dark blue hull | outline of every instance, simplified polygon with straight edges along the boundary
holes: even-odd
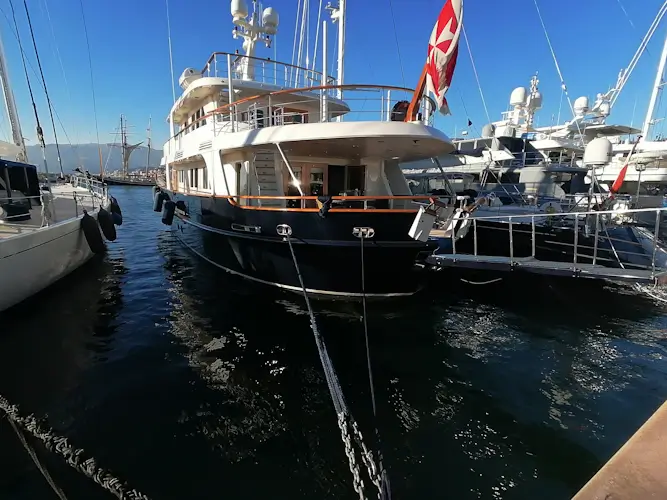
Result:
[[[359,211],[355,212],[329,212],[324,218],[317,212],[245,209],[232,204],[227,199],[184,195],[169,192],[170,197],[179,204],[172,226],[175,236],[188,248],[213,264],[227,271],[258,282],[297,292],[302,292],[288,243],[277,233],[277,225],[288,224],[292,231],[291,241],[305,286],[310,293],[335,298],[362,296],[361,277],[362,271],[361,240],[353,235],[354,227],[372,227],[375,233],[374,238],[364,240],[365,293],[369,296],[389,297],[412,295],[422,287],[424,276],[414,264],[422,252],[431,252],[436,244],[417,242],[408,237],[408,231],[416,213]]]

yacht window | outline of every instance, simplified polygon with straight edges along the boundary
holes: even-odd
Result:
[[[353,191],[358,190],[359,193],[363,193],[364,189],[365,170],[365,166],[350,166],[328,165],[328,194],[333,195],[339,195]]]
[[[202,186],[203,188],[208,190],[209,188],[208,174],[208,170],[207,168],[203,168],[203,173],[202,171],[203,179]]]

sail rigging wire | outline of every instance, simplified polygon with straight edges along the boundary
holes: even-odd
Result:
[[[171,81],[171,86],[173,102],[175,103],[176,99],[175,82],[174,76],[173,57],[172,49],[171,30],[170,24],[169,1],[165,0],[166,12],[167,23],[168,39],[168,46],[170,67]]]
[[[293,48],[291,60],[291,65],[289,75],[289,81],[291,82],[294,75],[294,69],[295,63],[298,64],[296,57],[297,41],[299,38],[297,34],[299,30],[299,22],[301,10],[302,0],[298,0],[298,4],[297,4],[295,24],[293,42]]]
[[[462,31],[464,38],[468,51],[471,62],[472,67],[477,84],[480,95],[484,109],[488,122],[491,123],[491,119],[488,110],[485,100],[481,84],[479,78],[475,63],[469,42],[466,33],[465,26],[462,26]]]
[[[47,174],[49,173],[48,168],[48,164],[46,159],[45,146],[43,132],[39,118],[32,88],[27,70],[26,57],[22,45],[21,39],[19,35],[18,26],[16,19],[14,6],[12,0],[9,1],[14,25],[16,30],[23,66],[24,72],[26,79],[32,106],[36,123],[36,128],[37,138],[42,150],[42,154],[45,170]],[[47,177],[47,183],[48,181],[48,175]]]
[[[402,84],[405,89],[406,83],[405,77],[402,60],[400,51],[394,14],[392,0],[388,0],[390,12],[392,20],[394,36],[395,41],[396,45],[399,63],[400,71],[401,69]]]
[[[51,101],[47,88],[45,78],[43,72],[34,34],[34,32],[29,11],[26,0],[23,0],[23,3],[27,19],[30,33],[38,67],[44,89],[51,122],[54,135],[54,140],[56,147],[58,163],[60,168],[61,176],[64,177],[62,162],[56,128]]]
[[[619,6],[623,12],[632,28],[635,29],[637,29],[636,28],[633,22],[625,8],[621,0],[617,0],[617,2]]]
[[[572,112],[573,116],[575,115],[574,109],[567,91],[567,87],[559,64],[553,47],[545,25],[538,5],[537,0],[533,0],[546,40],[553,60],[558,74],[561,82],[561,87],[566,96],[569,105]]]
[[[30,61],[26,59],[27,56],[22,46],[17,25],[10,18],[2,7],[0,7],[0,11],[12,29],[12,33],[17,41],[24,63],[29,67],[35,77],[39,77],[37,71]],[[72,147],[76,149],[69,136],[63,122],[54,104],[53,111],[58,122],[64,134],[67,141]]]
[[[619,79],[617,87],[614,92],[610,102],[610,106],[612,109],[621,91],[627,82],[645,49],[648,52],[647,46],[653,35],[657,29],[662,19],[667,12],[667,1],[665,1],[659,10],[648,30],[634,54],[629,64],[623,71]]]
[[[48,5],[48,0],[43,0],[43,4],[45,8],[45,12],[47,17],[54,46],[54,51],[58,60],[61,70],[67,93],[69,105],[73,109],[71,92],[63,62],[57,41],[50,12]],[[77,145],[79,138],[77,128],[74,128],[74,137]],[[72,143],[78,158],[78,148]]]
[[[89,38],[88,33],[83,4],[83,0],[80,0],[80,7],[86,41],[88,61],[89,63],[89,71],[93,104],[94,120],[95,125],[96,139],[98,147],[98,153],[101,171],[101,175],[104,176],[104,171],[102,163],[102,155],[99,134],[98,117],[97,112],[95,90],[94,82],[92,61]]]
[[[319,36],[320,32],[321,16],[322,10],[323,0],[319,0],[319,4],[317,20],[316,35],[314,47],[313,56],[312,71],[315,72],[316,70],[316,65],[318,50]],[[326,85],[326,82],[322,82],[321,85]]]

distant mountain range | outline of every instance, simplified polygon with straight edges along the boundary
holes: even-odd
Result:
[[[77,166],[81,166],[95,174],[99,173],[100,167],[98,145],[93,143],[88,144],[66,145],[59,146],[64,173],[72,172]],[[121,148],[116,146],[101,145],[99,148],[102,154],[102,162],[105,166],[105,170],[109,172],[121,169]],[[145,169],[147,162],[147,147],[140,146],[132,154],[130,158],[130,170]],[[46,156],[49,172],[54,173],[59,171],[58,157],[55,143],[46,145]],[[27,149],[29,162],[37,166],[39,171],[44,171],[41,148],[36,145],[29,145]],[[160,149],[151,149],[149,168],[158,168],[163,153]]]

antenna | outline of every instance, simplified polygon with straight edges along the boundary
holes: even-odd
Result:
[[[146,172],[146,176],[148,176],[148,171],[150,163],[151,143],[151,117],[149,114],[149,121],[147,131],[147,151]]]
[[[269,7],[263,10],[260,18],[258,11],[261,7],[256,0],[252,0],[253,6],[253,13],[249,16],[247,4],[244,0],[231,0],[231,13],[233,17],[233,23],[235,26],[232,32],[234,38],[243,38],[243,47],[246,57],[241,61],[243,80],[252,80],[254,77],[254,65],[250,64],[250,59],[254,57],[256,49],[257,42],[263,42],[269,49],[271,46],[271,36],[276,34],[279,21],[278,13],[273,8]]]

